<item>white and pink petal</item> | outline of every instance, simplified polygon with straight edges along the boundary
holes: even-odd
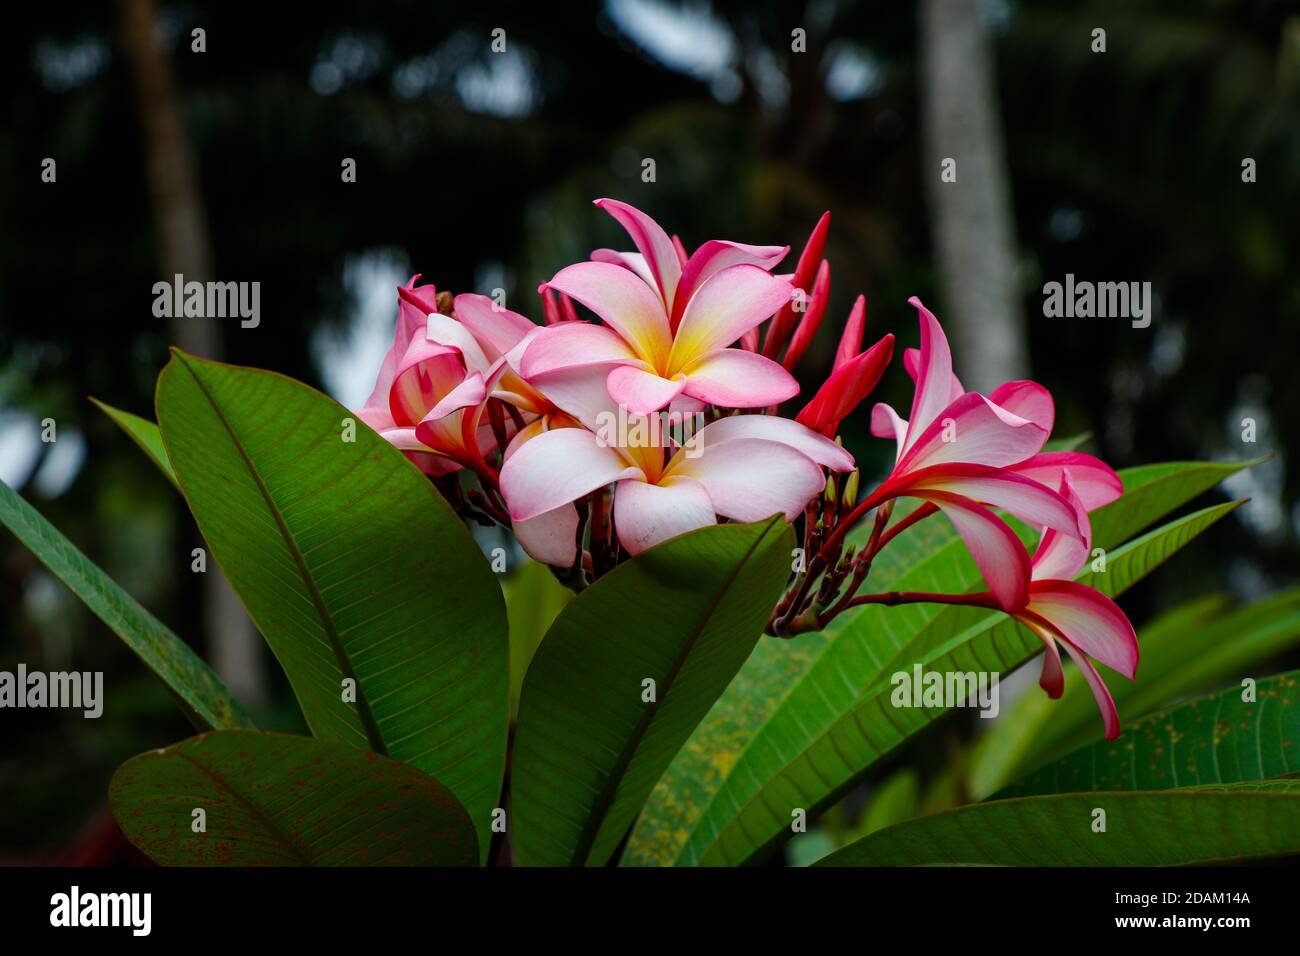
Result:
[[[501,469],[500,485],[513,521],[524,521],[560,507],[610,483],[630,478],[644,479],[644,472],[630,464],[616,449],[600,444],[596,435],[586,429],[559,428],[538,435],[514,450]]]
[[[703,449],[741,439],[756,439],[778,442],[795,449],[818,464],[838,472],[851,471],[854,467],[854,457],[840,445],[793,420],[771,415],[734,415],[719,419],[707,425],[697,433],[697,446]]]
[[[686,377],[685,394],[706,403],[728,408],[752,408],[776,405],[797,395],[799,388],[797,381],[778,363],[759,354],[738,349],[719,349],[703,356],[681,371]]]
[[[433,342],[422,336],[416,336],[411,342],[398,364],[388,397],[390,411],[396,424],[404,426],[414,426],[449,392],[463,381],[466,373],[460,350]]]
[[[916,387],[909,417],[909,429],[906,445],[909,449],[953,401],[954,381],[950,349],[945,335],[936,317],[924,306],[919,298],[913,296],[907,301],[917,309],[920,323],[920,350],[915,372]],[[905,366],[909,363],[905,354]]]
[[[892,407],[885,403],[876,403],[872,409],[870,424],[870,431],[873,436],[881,438],[894,438],[896,442],[896,459],[902,457],[904,451],[908,422],[902,419]]]
[[[920,491],[915,496],[931,501],[949,518],[968,549],[994,597],[1005,611],[1011,612],[1023,607],[1028,597],[1030,570],[1029,558],[1024,546],[1012,530],[988,509],[970,499],[943,491]]]
[[[1063,474],[1060,486],[1060,493],[1074,509],[1078,518],[1079,536],[1063,535],[1051,528],[1046,528],[1031,561],[1033,580],[1072,580],[1082,568],[1089,557],[1091,546],[1091,526],[1087,510],[1072,483],[1068,470]]]
[[[1079,516],[1075,508],[1063,494],[1029,479],[994,468],[957,463],[932,466],[889,481],[889,487],[903,489],[912,494],[926,489],[950,492],[990,506],[1000,508],[1034,526],[1050,528],[1079,539],[1083,537]]]
[[[1122,481],[1112,468],[1093,456],[1076,452],[1042,452],[1023,461],[1009,466],[1008,470],[1032,479],[1053,488],[1060,488],[1064,470],[1069,469],[1071,483],[1087,511],[1092,511],[1119,498],[1123,490]]]
[[[634,366],[626,365],[616,367],[607,375],[606,384],[610,397],[621,406],[636,415],[648,415],[658,411],[671,403],[683,390],[687,380],[681,376],[671,380]]]
[[[717,523],[709,492],[697,481],[685,476],[667,479],[658,485],[636,480],[624,480],[616,486],[614,500],[614,518],[620,544],[631,554],[637,554],[671,537]]]
[[[576,507],[571,502],[526,520],[512,522],[512,529],[523,550],[533,559],[552,566],[567,568],[572,566],[577,555],[577,534],[579,519]]]
[[[548,283],[548,287],[565,294],[593,311],[630,346],[637,356],[655,367],[664,367],[671,347],[671,335],[664,307],[657,294],[628,269],[608,263],[598,262],[582,262],[564,268]]]
[[[677,250],[671,239],[655,220],[637,208],[617,200],[604,198],[595,201],[595,205],[612,215],[626,230],[644,259],[654,283],[666,315],[671,308],[681,274],[681,264]]]
[[[944,408],[919,436],[914,435],[916,421],[910,422],[907,449],[898,464],[897,472],[909,472],[945,463],[966,463],[1002,468],[1021,462],[1038,453],[1047,437],[1047,432],[1034,423],[1011,414],[978,393],[968,392]]]
[[[825,481],[821,467],[801,452],[781,442],[744,438],[717,444],[706,444],[695,457],[680,452],[672,458],[665,473],[665,478],[689,477],[703,485],[717,514],[740,521],[757,521],[780,512],[789,521],[801,513],[809,500],[824,490]]]
[[[1091,657],[1131,679],[1135,676],[1139,655],[1137,637],[1131,623],[1121,609],[1106,595],[1077,582],[1053,580],[1033,582],[1030,586],[1028,611],[1051,624],[1069,642]]]
[[[522,348],[517,347],[508,354],[508,361],[517,361],[520,374],[528,381],[549,373],[587,366],[615,363],[634,364],[644,368],[649,368],[623,338],[608,328],[584,322],[573,322],[538,329],[531,333],[521,342]]]
[[[492,299],[484,295],[466,293],[456,296],[454,308],[455,315],[472,333],[492,359],[505,354],[513,348],[528,334],[539,327],[526,317],[500,306]]]
[[[1050,434],[1054,424],[1054,402],[1050,393],[1045,387],[1033,381],[1024,380],[1004,383],[993,390],[988,396],[990,401],[1018,417],[1032,422]]]
[[[769,272],[789,253],[789,246],[755,246],[724,240],[710,240],[697,249],[684,266],[671,315],[674,329],[679,322],[694,293],[713,275],[729,267],[742,264],[754,265]]]
[[[668,367],[673,371],[682,369],[696,359],[715,350],[729,346],[772,315],[789,300],[793,287],[786,281],[773,276],[758,266],[743,264],[729,267],[714,274],[702,284],[686,306],[676,330]]]

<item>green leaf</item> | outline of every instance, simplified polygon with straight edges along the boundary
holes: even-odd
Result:
[[[890,700],[893,688],[888,675],[920,662],[926,672],[946,673],[955,670],[1006,674],[1042,650],[1041,642],[1012,619],[1000,613],[984,611],[966,630],[922,653],[900,652],[869,691],[850,710],[804,746],[790,748],[762,770],[763,785],[718,832],[699,859],[704,866],[748,862],[785,837],[792,809],[801,807],[811,813],[835,800],[878,760],[947,712],[947,708],[895,708]],[[1241,503],[1235,502],[1208,508],[1175,521],[1110,553],[1106,573],[1086,575],[1078,580],[1112,596],[1122,593],[1204,530]]]
[[[573,597],[573,592],[559,583],[546,565],[528,560],[521,568],[503,582],[503,589],[509,622],[511,715],[512,719],[517,715],[519,698],[525,674],[535,652],[547,631],[563,608]]]
[[[479,856],[474,828],[464,808],[444,785],[406,764],[349,746],[292,735],[220,730],[131,758],[115,772],[108,797],[116,820],[127,838],[158,864],[173,866],[312,866],[404,865],[474,866]],[[202,809],[204,832],[196,832],[195,809]]]
[[[160,429],[179,483],[212,552],[283,667],[314,736],[364,747],[410,763],[448,786],[470,813],[486,854],[492,810],[499,805],[508,719],[507,621],[499,585],[468,531],[417,468],[368,427],[355,426],[354,441],[342,441],[349,412],[313,388],[273,373],[207,362],[176,351],[159,379],[157,401]]]
[[[512,761],[513,846],[519,863],[527,865],[603,864],[612,856],[663,770],[751,652],[791,572],[792,533],[779,514],[764,522],[710,527],[673,538],[613,570],[584,591],[563,610],[542,643],[525,679]],[[647,680],[655,681],[648,701]]]
[[[1089,793],[1032,797],[976,804],[916,819],[882,830],[820,861],[817,866],[1000,865],[1057,866],[1155,866],[1226,863],[1300,853],[1300,781],[1277,781],[1182,790]],[[1093,832],[1097,809],[1105,811],[1105,832]]]
[[[1212,595],[1181,606],[1143,628],[1139,636],[1140,656],[1137,682],[1114,682],[1110,690],[1125,721],[1139,717],[1177,698],[1205,691],[1300,643],[1300,587],[1229,612],[1224,596]],[[1040,765],[1097,739],[1098,725],[1080,673],[1067,671],[1064,697],[1056,702],[1039,693],[1023,696],[975,746],[967,790],[976,799],[982,799]]]
[[[0,520],[57,577],[150,668],[162,682],[198,730],[250,727],[254,725],[239,703],[211,669],[185,643],[91,561],[13,490],[0,482]]]
[[[1246,702],[1241,685],[1133,721],[1115,741],[1098,741],[1040,769],[997,794],[994,799],[1079,791],[1152,790],[1254,781],[1300,773],[1300,670],[1257,681],[1253,700]]]
[[[173,486],[179,487],[174,470],[168,457],[158,426],[145,418],[117,409],[91,397],[90,401],[98,407],[124,431],[146,454],[163,473]]]
[[[932,647],[981,620],[982,611],[933,605],[865,607],[835,620],[825,633],[802,635],[792,641],[763,641],[679,755],[653,793],[629,845],[626,861],[640,865],[694,864],[719,831],[782,764],[782,756],[804,746],[846,714],[897,657],[910,655],[919,634]],[[1121,471],[1125,495],[1092,515],[1095,545],[1111,550],[1143,527],[1251,463],[1170,463]],[[875,561],[867,587],[875,591],[900,590],[964,592],[983,588],[978,569],[947,520],[927,518],[894,541]],[[916,504],[902,499],[895,511],[895,521],[907,514]],[[851,533],[859,537],[869,532],[870,522]]]

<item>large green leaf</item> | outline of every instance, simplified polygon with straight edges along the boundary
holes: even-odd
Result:
[[[92,397],[90,401],[98,407],[136,443],[162,472],[173,485],[178,487],[176,476],[169,459],[158,426],[154,423],[144,418],[108,405]]]
[[[1129,721],[1180,697],[1207,691],[1223,681],[1247,674],[1247,669],[1300,642],[1300,591],[1299,587],[1229,612],[1223,595],[1210,595],[1177,608],[1143,628],[1140,634],[1140,658],[1137,682],[1115,682],[1111,692],[1122,715]],[[1059,757],[1098,738],[1098,725],[1080,672],[1067,671],[1065,695],[1055,702],[1038,693],[1023,696],[977,744],[971,757],[967,791],[976,799],[982,799],[1046,761]]]
[[[1249,695],[1242,685],[1197,699],[1130,723],[1116,741],[1098,741],[1040,769],[995,795],[994,799],[1057,793],[1106,790],[1150,790],[1251,781],[1300,774],[1300,670],[1257,681]]]
[[[981,619],[981,611],[933,605],[911,605],[899,607],[866,607],[836,620],[825,633],[802,635],[791,641],[763,641],[681,752],[654,791],[629,845],[626,862],[641,865],[694,864],[719,831],[783,764],[783,756],[796,752],[848,713],[897,656],[910,654],[919,633],[933,647]],[[1122,471],[1125,495],[1093,514],[1095,544],[1108,549],[1250,463],[1169,463]],[[867,587],[874,591],[899,590],[962,592],[983,588],[979,571],[947,521],[931,517],[895,540],[875,561]],[[898,502],[896,520],[915,506],[907,500]]]
[[[807,744],[778,755],[779,760],[764,768],[762,786],[723,826],[699,858],[702,865],[733,864],[749,861],[787,836],[792,812],[799,808],[811,813],[831,803],[883,756],[947,712],[947,708],[895,708],[891,702],[893,668],[888,666],[876,683],[847,712]],[[927,673],[967,672],[1008,673],[1041,650],[1041,642],[1013,620],[999,613],[984,611],[980,619],[960,633],[920,654],[899,653],[897,669],[908,670],[918,661]],[[1086,575],[1079,580],[1112,596],[1121,594],[1201,532],[1238,505],[1238,501],[1208,508],[1174,521],[1110,553],[1106,572]]]
[[[1002,865],[1059,866],[1154,866],[1225,863],[1300,853],[1300,781],[1286,780],[1181,790],[1088,793],[1032,797],[977,804],[911,820],[875,833],[821,860],[817,866]],[[1102,819],[1096,811],[1104,811],[1104,833],[1094,829]]]
[[[182,640],[143,607],[8,486],[0,482],[0,520],[57,577],[139,657],[162,682],[198,730],[253,727],[250,717],[212,670]]]
[[[277,374],[207,362],[176,352],[158,380],[157,416],[171,463],[205,540],[287,674],[313,735],[385,753],[436,777],[454,793],[473,818],[485,853],[502,782],[508,718],[507,622],[498,582],[469,533],[428,481],[403,455],[365,426],[355,423],[354,441],[343,441],[348,411],[310,387]]]
[[[560,614],[538,650],[524,681],[512,761],[513,834],[515,854],[521,864],[604,864],[615,851],[662,772],[752,650],[790,574],[793,534],[779,515],[762,523],[715,526],[673,538],[613,570],[579,595]]]
[[[445,786],[407,764],[349,746],[292,735],[220,730],[131,758],[117,770],[109,787],[109,800],[116,820],[129,840],[159,864],[178,866],[424,865],[473,866],[479,858],[475,830],[464,808]]]

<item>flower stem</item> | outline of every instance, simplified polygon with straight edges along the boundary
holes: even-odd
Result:
[[[971,594],[948,594],[928,592],[894,591],[874,594],[859,595],[848,602],[848,607],[875,604],[890,606],[914,603],[932,603],[952,605],[982,607],[994,610],[1001,609],[991,592],[982,592]]]
[[[878,550],[881,550],[900,533],[927,517],[936,513],[939,509],[932,503],[926,502],[890,528],[880,541]]]

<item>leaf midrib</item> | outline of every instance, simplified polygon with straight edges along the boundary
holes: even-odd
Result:
[[[318,588],[307,567],[301,552],[280,510],[238,435],[201,379],[178,350],[175,356],[191,377],[222,425],[255,484],[280,533],[283,542],[288,550],[328,639],[341,672],[346,679],[351,679],[356,690],[356,708],[372,751],[387,756],[386,747],[360,682],[343,647],[341,637]],[[185,484],[181,480],[182,492]]]

